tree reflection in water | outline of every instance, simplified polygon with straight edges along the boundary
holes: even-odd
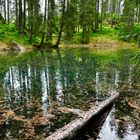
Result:
[[[99,101],[103,100],[107,98],[112,94],[114,94],[122,81],[128,81],[132,86],[133,82],[133,72],[134,67],[124,61],[120,64],[111,62],[104,66],[100,62],[96,56],[90,55],[90,51],[88,49],[80,50],[79,49],[77,54],[75,50],[64,50],[64,52],[57,49],[55,52],[33,52],[29,53],[28,58],[21,63],[11,67],[9,69],[6,73],[4,79],[4,88],[3,92],[4,94],[4,110],[12,110],[18,117],[22,117],[24,119],[18,119],[19,122],[26,123],[26,125],[21,125],[25,127],[28,124],[34,131],[33,135],[39,135],[39,133],[44,137],[50,134],[50,130],[52,132],[61,127],[75,118],[74,114],[67,114],[63,112],[58,111],[59,106],[60,107],[74,108],[78,109],[85,110],[89,109],[91,105],[95,105],[99,103]],[[126,128],[115,122],[114,111],[112,111],[108,117],[104,126],[105,130],[105,133],[103,129],[100,136],[107,133],[112,133],[113,138],[118,136],[120,138],[124,137],[124,136],[122,131],[124,127],[126,131],[132,127],[129,126]],[[5,127],[6,131],[10,132],[11,131]],[[13,133],[9,134],[13,136]],[[42,122],[46,122],[45,124]]]
[[[137,140],[139,139],[139,135],[137,131],[133,122],[129,121],[126,122],[123,120],[116,119],[116,118],[115,114],[116,110],[114,107],[108,116],[97,138],[97,140],[109,140],[107,139],[113,140],[117,140],[121,139],[126,140]]]

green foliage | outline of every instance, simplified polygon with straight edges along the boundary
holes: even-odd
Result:
[[[6,42],[6,43],[11,41],[15,41],[21,44],[28,44],[29,40],[29,34],[27,33],[24,34],[26,35],[20,35],[18,30],[15,26],[14,24],[9,24],[11,25],[5,24],[0,23],[0,41],[2,42]],[[37,40],[35,36],[33,36],[33,43],[37,41]]]
[[[125,30],[122,30],[119,35],[120,36],[120,40],[121,39],[128,42],[136,42],[139,46],[140,48],[140,25],[135,25],[130,32],[126,32]]]
[[[118,32],[116,29],[112,28],[111,28],[107,25],[106,25],[101,29],[103,30],[100,30],[91,34],[91,36],[95,36],[96,37],[104,35],[112,37],[116,36]]]
[[[140,52],[138,53],[136,53],[133,58],[136,62],[137,61],[138,64],[140,64]]]
[[[84,44],[88,44],[89,42],[89,36],[88,35],[86,36],[84,35],[81,40],[81,43]]]

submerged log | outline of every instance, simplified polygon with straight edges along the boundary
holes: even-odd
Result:
[[[93,106],[89,111],[85,112],[85,114],[81,117],[74,120],[68,124],[63,127],[59,129],[57,129],[59,130],[53,133],[53,134],[46,138],[46,140],[58,140],[71,139],[76,136],[76,134],[92,120],[95,119],[93,118],[99,114],[109,106],[113,104],[115,100],[119,97],[119,93],[116,93],[110,97],[106,100],[102,102],[97,106]]]

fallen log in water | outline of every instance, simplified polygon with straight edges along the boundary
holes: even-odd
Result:
[[[106,108],[110,105],[112,105],[117,98],[119,97],[119,93],[116,93],[110,97],[106,100],[102,102],[97,106],[92,107],[89,111],[85,112],[85,114],[81,117],[77,119],[76,119],[65,126],[61,128],[57,131],[51,135],[47,138],[45,139],[48,140],[57,140],[72,139],[74,137],[75,137],[79,130],[81,130],[84,126],[88,124],[88,122],[92,120],[95,116],[99,114]]]

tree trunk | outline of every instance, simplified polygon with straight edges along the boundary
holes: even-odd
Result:
[[[51,44],[52,40],[53,28],[54,25],[53,25],[55,21],[54,22],[55,17],[54,19],[55,14],[54,16],[55,8],[55,1],[54,0],[50,0],[49,2],[48,0],[48,11],[47,9],[48,13],[47,26],[48,27],[50,28],[47,29],[47,33],[46,42],[47,44]]]
[[[0,0],[0,13],[2,13],[2,1]]]
[[[55,48],[59,48],[57,47],[59,46],[62,35],[62,34],[64,23],[61,23],[60,28],[59,34],[55,45],[54,46]]]
[[[101,20],[100,27],[100,31],[102,29],[103,19],[103,0],[102,0],[101,13]]]
[[[60,29],[58,37],[56,42],[54,46],[55,48],[59,48],[57,47],[59,46],[62,35],[62,33],[64,25],[64,18],[65,10],[65,6],[66,0],[63,0],[62,14],[61,17]]]
[[[138,12],[139,10],[138,15],[138,24],[140,24],[140,2],[138,5]]]
[[[119,20],[120,13],[120,9],[121,5],[120,7],[121,0],[118,1],[118,5],[117,14]]]
[[[7,20],[6,15],[7,14],[6,11],[6,1],[4,0],[4,14],[5,22]]]
[[[10,5],[9,0],[7,0],[7,13],[8,25],[10,22],[9,16],[9,12],[10,8],[9,10],[10,6],[9,8]]]
[[[23,26],[23,30],[25,30],[26,24],[26,0],[24,0],[24,16],[23,14],[24,18],[23,20],[24,20]]]
[[[47,5],[47,0],[45,0],[45,4],[44,15],[44,26],[46,26],[46,17]],[[43,50],[44,48],[44,41],[45,33],[43,32],[40,45]]]
[[[22,9],[22,0],[19,0],[19,33],[22,34],[23,32],[23,22]]]
[[[33,2],[34,8],[34,20],[35,18],[34,25],[34,33],[38,34],[39,32],[39,28],[38,21],[39,17],[38,19],[39,15],[39,5],[38,7],[39,0],[34,0],[34,4]]]
[[[32,0],[28,0],[28,21],[29,25],[30,37],[29,42],[31,43],[32,42],[33,30],[33,4]]]
[[[45,33],[43,33],[42,36],[40,45],[43,50],[44,48],[44,41]]]
[[[95,30],[96,32],[99,27],[99,0],[97,0],[95,6]]]
[[[50,31],[51,27],[50,22],[51,19],[50,14],[50,1],[48,0],[47,3],[47,29],[46,42],[48,44],[50,40]]]
[[[17,0],[15,0],[16,8],[16,27],[19,28],[19,23],[18,10],[18,4]]]

